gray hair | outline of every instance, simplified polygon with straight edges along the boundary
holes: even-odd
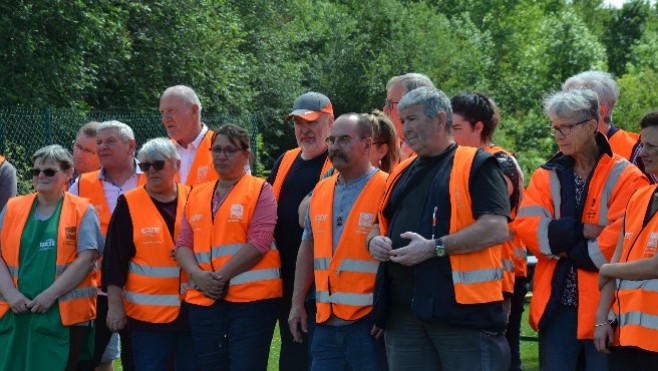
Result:
[[[594,119],[598,121],[599,115],[599,103],[597,94],[593,91],[588,89],[576,89],[568,91],[561,91],[550,93],[544,98],[544,107],[546,115],[552,119],[578,118],[583,119]]]
[[[43,147],[39,149],[33,154],[31,159],[33,163],[37,160],[41,160],[41,162],[51,161],[59,164],[60,169],[65,171],[73,168],[73,158],[71,154],[68,150],[57,144],[56,144]]]
[[[116,120],[111,120],[109,121],[105,121],[98,125],[97,129],[97,133],[106,130],[115,130],[121,138],[125,141],[135,140],[134,131],[126,124]]]
[[[403,82],[405,87],[405,91],[409,92],[420,87],[430,87],[434,88],[435,86],[431,80],[426,75],[418,73],[408,73],[406,74],[392,77],[388,82],[385,89],[389,90],[391,87],[399,82]]]
[[[598,95],[599,103],[608,107],[607,116],[604,118],[606,123],[611,123],[613,110],[619,97],[619,89],[617,84],[612,75],[606,72],[593,70],[583,72],[571,77],[565,81],[561,90],[566,91],[576,89],[588,89],[593,91]]]
[[[152,139],[151,139],[144,143],[138,152],[137,156],[140,162],[151,160],[180,160],[180,156],[170,139],[161,137]]]
[[[447,119],[447,128],[452,128],[452,110],[450,100],[444,92],[434,87],[421,87],[406,93],[398,104],[398,108],[400,112],[411,106],[422,104],[424,109],[424,113],[428,118],[433,119],[441,112],[445,112]]]
[[[178,85],[167,88],[163,93],[162,96],[167,94],[174,93],[178,95],[184,99],[184,100],[190,104],[195,104],[199,107],[199,112],[201,112],[202,106],[199,98],[195,91],[191,87],[184,85]]]

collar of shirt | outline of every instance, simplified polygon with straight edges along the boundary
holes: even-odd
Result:
[[[101,166],[100,170],[98,174],[98,179],[111,183],[113,183],[112,182],[105,178],[105,168]],[[138,167],[139,161],[135,158],[133,158],[134,165],[135,169],[135,174],[134,172],[133,176],[143,174],[143,173],[139,167],[139,165]]]

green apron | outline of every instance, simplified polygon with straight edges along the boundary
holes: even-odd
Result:
[[[66,367],[69,351],[69,328],[62,325],[58,303],[56,300],[49,310],[42,314],[34,314],[30,312],[18,315],[9,310],[0,320],[0,370],[10,371],[62,370]],[[54,283],[57,251],[57,233],[62,204],[62,200],[48,220],[37,220],[35,216],[37,201],[35,201],[22,233],[19,258],[18,290],[31,300]]]

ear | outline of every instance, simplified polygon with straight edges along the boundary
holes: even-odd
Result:
[[[180,169],[181,161],[179,158],[178,161],[177,159],[174,163],[175,165],[175,169],[178,170]]]
[[[478,121],[473,127],[474,132],[478,132],[476,133],[481,134],[484,126],[482,122],[480,121]]]
[[[199,110],[199,106],[197,104],[193,103],[194,104],[191,104],[190,108],[193,114],[198,114]]]
[[[435,118],[436,121],[435,121],[438,125],[439,126],[443,125],[444,127],[447,122],[447,116],[446,112],[441,111],[443,112],[438,112]]]
[[[387,143],[382,143],[380,146],[376,147],[378,152],[378,157],[380,161],[383,159],[388,152],[389,151],[389,147]]]
[[[600,107],[600,116],[599,121],[605,120],[605,117],[607,117],[609,110],[608,106],[604,104],[601,104]]]

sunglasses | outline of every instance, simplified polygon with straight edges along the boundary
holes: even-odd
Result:
[[[56,173],[60,171],[61,170],[55,169],[50,168],[42,169],[33,168],[29,170],[33,177],[38,177],[40,173],[42,173],[47,177],[51,177],[55,175]]]
[[[152,166],[154,170],[159,171],[163,169],[165,165],[165,160],[156,160],[158,161],[148,162],[140,162],[138,165],[141,171],[144,172],[148,172]]]

